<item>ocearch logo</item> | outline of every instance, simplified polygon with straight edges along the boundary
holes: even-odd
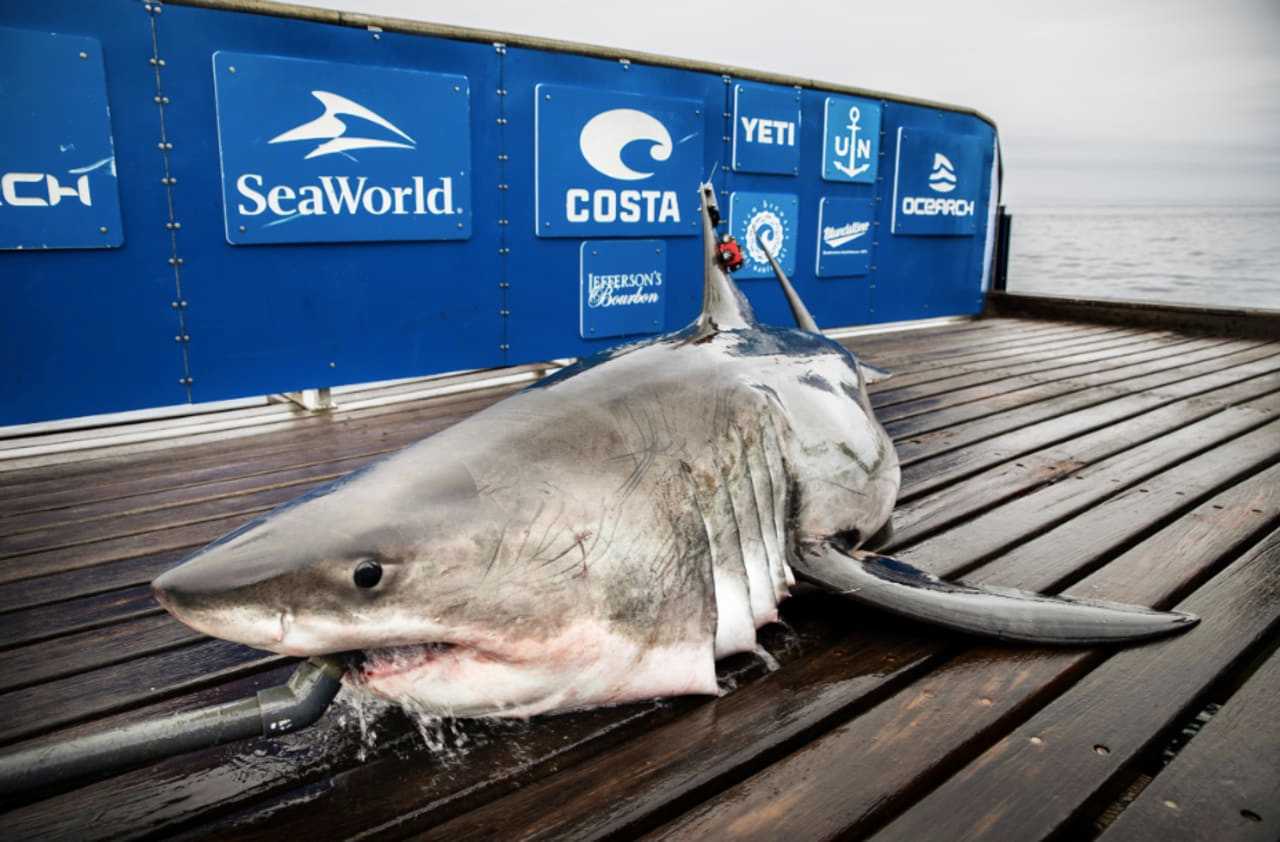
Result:
[[[642,181],[653,176],[655,172],[635,169],[622,160],[622,153],[632,143],[649,142],[648,156],[655,162],[664,162],[670,159],[674,147],[671,135],[663,123],[647,112],[629,108],[620,108],[599,112],[585,123],[579,135],[579,148],[585,161],[600,174],[618,181]],[[567,221],[576,223],[595,222],[651,223],[680,222],[680,215],[676,192],[671,190],[598,188],[594,190],[568,188],[565,194],[565,212]]]
[[[400,184],[370,184],[368,176],[317,175],[314,183],[293,185],[277,184],[267,187],[264,174],[251,172],[239,175],[235,183],[237,191],[244,200],[236,205],[241,216],[255,217],[267,213],[276,218],[265,224],[273,225],[299,217],[367,214],[375,216],[450,215],[461,212],[454,207],[452,176],[438,177],[428,189],[426,175],[413,174]],[[322,141],[303,156],[304,161],[339,153],[355,161],[349,153],[362,149],[416,150],[416,141],[387,118],[353,100],[332,92],[317,90],[310,92],[324,107],[321,115],[273,137],[268,144],[308,141]],[[350,127],[343,117],[355,117],[383,128],[401,140],[383,139],[346,134]]]
[[[933,166],[928,181],[929,188],[936,192],[949,193],[957,187],[957,177],[952,163],[944,154],[934,152]]]

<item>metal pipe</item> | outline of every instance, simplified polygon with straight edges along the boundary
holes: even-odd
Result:
[[[337,694],[345,667],[337,657],[315,657],[301,663],[285,685],[264,689],[252,697],[128,725],[112,730],[0,755],[0,794],[6,796],[59,784],[91,774],[100,774],[250,737],[280,734],[303,728],[317,721]]]

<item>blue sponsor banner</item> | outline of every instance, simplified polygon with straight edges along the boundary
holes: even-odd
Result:
[[[785,272],[789,275],[794,274],[796,263],[796,238],[798,211],[798,197],[794,194],[784,194],[745,192],[733,192],[730,198],[730,231],[740,244],[744,258],[744,265],[734,273],[734,277],[744,279],[774,277],[765,248],[776,257]]]
[[[561,85],[540,84],[535,87],[535,226],[538,237],[626,236],[691,236],[699,233],[697,189],[703,166],[704,144],[702,106],[698,100],[645,95]]]
[[[667,280],[666,244],[660,240],[583,241],[580,253],[580,335],[584,340],[662,332],[664,325]]]
[[[123,235],[108,100],[101,45],[94,38],[0,28],[0,85],[6,117],[0,124],[0,249],[109,248],[123,244]]]
[[[829,181],[860,183],[874,183],[877,174],[880,142],[881,110],[879,103],[864,99],[840,96],[829,96],[825,98],[822,179]]]
[[[233,244],[466,239],[471,235],[470,89],[466,76],[220,51],[213,58],[227,241]]]
[[[816,275],[820,277],[833,277],[865,275],[870,271],[875,211],[873,200],[830,197],[823,197],[819,203]]]
[[[892,228],[894,234],[932,236],[972,236],[977,231],[982,181],[982,145],[975,137],[930,130],[898,128]]]
[[[734,171],[794,175],[799,173],[799,161],[801,125],[801,95],[799,91],[748,84],[736,84],[734,90],[734,129],[732,145],[732,167]]]

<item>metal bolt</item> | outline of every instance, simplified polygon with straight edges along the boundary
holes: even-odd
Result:
[[[460,222],[456,223],[456,225],[457,229],[463,229],[465,228],[464,223]]]
[[[238,226],[238,230],[243,233],[247,230],[246,226],[242,224]]]
[[[505,343],[503,343],[499,345],[499,349],[504,351],[509,350],[509,345]]]
[[[700,116],[703,114],[702,113],[701,109],[695,109],[695,116]]]
[[[509,189],[509,185],[508,185],[504,183],[501,183],[496,186],[500,190],[505,190]]]
[[[500,42],[494,42],[493,45],[497,53],[501,55],[506,53],[506,45]]]
[[[509,121],[504,117],[496,117],[496,123],[500,125],[505,125]]]
[[[507,282],[500,282],[499,285],[500,289],[505,289],[510,288],[510,284]]]
[[[336,362],[331,361],[328,366],[331,368],[336,368]]]
[[[236,67],[234,66],[229,66],[228,71],[233,74],[237,72]]]
[[[100,234],[104,234],[108,233],[108,228],[105,226],[100,226],[99,229]]]
[[[550,227],[551,223],[548,221],[549,222],[544,222],[544,227]]]
[[[456,92],[460,92],[462,87],[458,85],[454,85],[452,89]]]
[[[507,94],[507,90],[503,88],[497,88],[495,93],[499,96],[504,96]]]
[[[88,58],[88,54],[86,52],[82,51],[80,52],[79,53],[79,58],[83,60],[87,59]]]
[[[501,218],[497,220],[498,225],[504,226],[509,224],[509,219]]]
[[[501,153],[497,156],[497,160],[502,161],[506,161],[510,158],[506,153]]]

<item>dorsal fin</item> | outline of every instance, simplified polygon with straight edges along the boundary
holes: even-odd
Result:
[[[714,224],[719,216],[712,184],[707,182],[700,186],[700,211],[702,226],[704,258],[704,295],[702,309],[696,323],[699,328],[729,329],[754,327],[756,323],[755,315],[749,303],[722,265],[718,257],[718,238]]]
[[[757,239],[761,248],[767,257],[788,301],[798,327],[803,330],[815,333],[821,332],[817,325],[774,255],[765,244],[762,233],[758,232]]]

